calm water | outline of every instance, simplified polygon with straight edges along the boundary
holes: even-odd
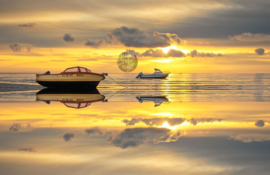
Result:
[[[127,174],[205,174],[209,175],[216,174],[270,175],[270,147],[270,74],[172,74],[167,80],[145,80],[135,79],[136,74],[111,74],[98,87],[99,92],[68,92],[70,93],[56,92],[52,95],[44,93],[40,97],[36,94],[43,88],[35,83],[35,74],[0,74],[0,175],[14,175],[18,174],[27,175],[54,175],[65,174],[69,175],[110,174],[114,175]],[[87,102],[94,99],[96,102],[91,103]]]

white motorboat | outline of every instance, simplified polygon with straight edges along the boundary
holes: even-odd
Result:
[[[136,78],[141,78],[156,79],[164,79],[171,73],[167,72],[163,72],[158,69],[155,68],[154,71],[155,69],[155,73],[153,74],[143,74],[141,71]]]
[[[136,97],[139,102],[142,103],[144,102],[142,101],[153,101],[155,103],[155,107],[159,106],[164,102],[170,102],[167,98],[166,96],[140,96]]]
[[[50,72],[49,71],[43,74],[36,74],[36,82],[43,86],[51,88],[96,88],[100,81],[104,80],[105,76],[103,75],[108,75],[107,73],[99,74],[100,73],[95,73],[86,68],[82,67],[70,67],[72,68],[68,68],[64,71],[59,74],[50,74]]]

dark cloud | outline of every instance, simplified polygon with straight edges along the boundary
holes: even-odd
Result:
[[[155,126],[153,125],[160,126],[165,122],[166,122],[171,126],[181,125],[182,123],[186,121],[189,122],[194,125],[197,125],[197,123],[203,123],[207,122],[208,123],[216,122],[220,122],[224,119],[205,118],[193,118],[189,119],[181,118],[151,118],[147,119],[139,118],[132,118],[131,120],[125,119],[121,121],[124,123],[126,123],[126,126],[132,126],[140,122],[144,123],[149,126]]]
[[[256,54],[259,55],[264,55],[265,50],[262,48],[257,48],[255,51]]]
[[[75,135],[72,133],[65,133],[62,137],[66,142],[70,141]]]
[[[245,41],[252,41],[256,42],[265,41],[270,41],[270,35],[263,34],[259,34],[245,33],[241,33],[243,34],[233,36],[232,38],[230,35],[230,39],[232,40]]]
[[[168,142],[177,141],[180,136],[184,135],[179,131],[172,131],[168,129],[164,128],[134,128],[132,129],[126,129],[123,131],[119,133],[112,133],[107,136],[107,141],[111,144],[117,147],[121,147],[123,149],[130,147],[136,147],[140,145],[141,144],[151,141],[156,144],[156,143],[163,142]]]
[[[19,44],[15,43],[13,45],[12,43],[9,47],[15,52],[20,52],[21,50],[21,48]]]
[[[15,132],[19,131],[22,127],[20,123],[14,123],[9,129],[10,131],[14,131]]]
[[[192,118],[188,120],[191,124],[196,125],[198,124],[196,123],[209,123],[216,122],[220,122],[224,119],[220,119],[206,118]]]
[[[150,50],[147,50],[141,54],[141,56],[148,57],[167,57],[166,53],[165,53],[160,49],[155,49],[157,50],[152,49],[148,49]]]
[[[265,124],[266,123],[262,120],[259,120],[255,122],[255,126],[259,127],[263,127]]]
[[[90,135],[105,135],[106,133],[107,132],[103,129],[99,129],[101,128],[93,127],[95,128],[86,129],[85,132]]]
[[[266,134],[239,134],[241,135],[231,136],[230,139],[232,139],[244,142],[245,143],[256,142],[260,142],[269,141],[270,139],[270,135]]]
[[[89,46],[94,48],[98,48],[104,46],[106,46],[106,41],[104,40],[88,40],[85,44],[85,46]]]
[[[75,39],[70,35],[72,34],[67,34],[69,33],[65,34],[62,38],[65,42],[74,42]]]
[[[36,25],[36,23],[27,23],[23,24],[19,24],[18,26],[23,27],[34,27],[32,26]]]
[[[221,53],[217,54],[211,53],[199,52],[196,50],[191,51],[189,54],[185,55],[181,50],[171,49],[166,53],[164,53],[162,49],[158,49],[154,50],[155,49],[149,49],[142,53],[136,52],[135,50],[131,50],[127,49],[126,52],[134,54],[139,57],[183,57],[187,56],[196,57],[209,57],[220,56],[224,56]]]
[[[173,49],[170,49],[167,54],[167,56],[172,57],[185,57],[185,55],[182,51]]]
[[[15,52],[19,52],[24,51],[30,52],[31,50],[31,46],[29,45],[24,45],[22,46],[16,43],[12,44],[8,46]]]
[[[134,51],[136,50],[126,49],[126,52],[132,54],[132,55],[136,55],[137,57],[141,57],[142,55],[138,52]]]
[[[22,148],[18,149],[18,151],[29,152],[37,152],[32,148]]]
[[[121,43],[128,47],[146,47],[150,48],[161,47],[165,47],[169,46],[173,44],[182,45],[184,44],[184,41],[177,36],[179,35],[169,33],[165,33],[153,32],[153,34],[149,34],[136,28],[130,28],[123,26],[123,27],[112,30],[107,33],[107,38],[110,42],[115,43]]]
[[[23,125],[20,123],[15,123],[8,129],[11,131],[18,132],[16,131],[23,130],[27,130],[31,129],[31,125],[27,123],[25,126],[25,124]]]
[[[190,51],[190,53],[188,55],[192,57],[210,57],[219,56],[223,56],[223,55],[219,53],[220,54],[208,53],[203,52],[199,52],[196,50],[192,50],[194,51]]]

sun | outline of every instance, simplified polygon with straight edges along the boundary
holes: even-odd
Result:
[[[161,50],[165,53],[166,53],[171,49],[179,50],[178,49],[178,47],[176,46],[169,46],[165,48],[161,48]]]

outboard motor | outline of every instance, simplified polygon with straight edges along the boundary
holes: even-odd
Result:
[[[50,71],[48,71],[43,74],[45,75],[49,75],[50,73]]]
[[[136,79],[137,78],[138,78],[142,77],[140,76],[144,74],[141,72],[137,75]]]

